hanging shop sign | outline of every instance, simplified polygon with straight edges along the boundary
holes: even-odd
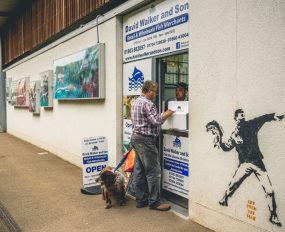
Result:
[[[99,178],[99,173],[106,167],[108,166],[108,149],[107,140],[106,138],[101,136],[96,136],[98,137],[93,137],[83,138],[82,143],[82,147],[83,169],[83,186],[84,188],[88,188],[96,186],[100,186],[100,182],[98,183],[95,181],[98,176]]]
[[[181,137],[165,134],[164,133],[163,144],[163,173],[162,188],[168,191],[176,194],[185,198],[188,198],[189,194],[189,166],[188,137]]]
[[[177,51],[188,48],[189,44],[189,0],[167,0],[158,4],[151,4],[139,13],[124,17],[123,26],[123,58],[124,62],[140,59]]]

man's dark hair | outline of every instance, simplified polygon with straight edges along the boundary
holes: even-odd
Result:
[[[180,82],[175,85],[176,87],[177,89],[177,87],[182,88],[188,91],[188,84],[184,83],[185,82]]]
[[[155,82],[150,80],[148,80],[144,82],[142,89],[142,93],[146,93],[152,90],[156,90],[158,86],[159,85]]]
[[[243,109],[237,109],[234,114],[234,119],[236,119],[238,115],[238,114],[243,113],[244,113]]]

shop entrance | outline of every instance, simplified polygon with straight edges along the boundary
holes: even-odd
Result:
[[[167,122],[162,128],[159,147],[161,156],[162,172],[162,197],[171,202],[184,208],[188,209],[189,187],[189,171],[188,167],[189,163],[189,146],[188,133],[188,98],[189,90],[187,89],[185,98],[183,100],[175,94],[178,89],[182,91],[188,88],[188,53],[184,53],[180,54],[174,55],[156,59],[157,75],[157,81],[159,84],[159,90],[160,94],[158,100],[159,112],[163,112],[166,108],[177,107],[177,112],[172,121]]]

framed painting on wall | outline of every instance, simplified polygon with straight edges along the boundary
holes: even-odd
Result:
[[[29,77],[25,77],[27,78],[22,78],[18,80],[17,79],[16,88],[16,105],[14,106],[21,107],[28,107],[29,105],[29,92],[28,94],[29,88]]]
[[[6,97],[6,101],[9,103],[11,103],[11,90],[10,92],[11,88],[12,78],[6,78],[5,85],[6,89],[5,90],[6,94],[5,92]]]
[[[53,67],[54,79],[54,98],[59,100],[76,99],[103,99],[105,96],[105,62],[104,51],[105,47],[104,44],[98,44],[54,61]]]
[[[9,92],[10,96],[10,101],[11,105],[15,106],[17,101],[17,89],[18,81],[12,81],[10,87],[8,88],[10,88]]]
[[[49,108],[53,107],[53,75],[52,70],[50,70],[40,73],[40,106],[42,107]]]
[[[40,81],[32,81],[34,82],[30,82],[29,89],[29,112],[31,112],[35,114],[40,114]]]

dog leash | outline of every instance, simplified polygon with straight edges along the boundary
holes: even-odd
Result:
[[[132,149],[131,147],[128,151],[127,149],[127,152],[124,153],[122,158],[118,165],[116,167],[113,172],[117,171],[123,164],[126,160],[128,155]]]

